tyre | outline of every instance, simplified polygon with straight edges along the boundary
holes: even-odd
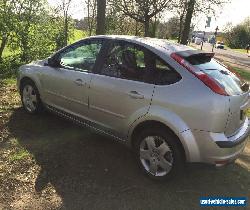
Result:
[[[20,93],[21,91],[21,98],[22,104],[25,110],[30,114],[36,114],[42,111],[43,107],[40,97],[39,91],[38,90],[33,81],[27,80],[21,86]]]
[[[166,129],[159,127],[152,127],[149,129],[145,129],[140,132],[137,136],[135,142],[135,147],[136,157],[139,165],[146,175],[156,180],[161,180],[168,179],[176,175],[180,172],[184,165],[184,158],[183,151],[179,144],[177,137],[171,133]]]

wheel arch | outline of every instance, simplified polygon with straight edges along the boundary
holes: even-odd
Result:
[[[25,83],[25,82],[29,82],[35,83],[33,84],[37,86],[35,82],[34,81],[34,79],[33,81],[30,77],[26,76],[23,76],[25,77],[21,78],[19,87],[19,91],[21,91],[21,89]]]
[[[21,94],[21,90],[22,86],[26,83],[24,82],[28,82],[28,81],[33,83],[36,87],[38,90],[40,96],[41,94],[40,85],[39,85],[40,83],[34,78],[27,75],[23,76],[20,80],[19,85],[18,89],[19,87],[19,91]]]
[[[177,143],[181,145],[181,149],[184,150],[185,158],[187,162],[200,162],[201,158],[200,150],[195,136],[192,129],[185,122],[182,118],[172,111],[165,107],[158,106],[152,105],[150,109],[147,114],[138,118],[134,120],[132,124],[130,124],[127,135],[128,143],[131,147],[134,139],[135,133],[139,130],[143,128],[147,128],[155,124],[159,125],[166,129],[177,137],[178,141]]]
[[[185,161],[186,161],[187,157],[187,155],[183,145],[181,141],[174,131],[169,127],[165,124],[159,121],[153,120],[148,120],[141,122],[135,126],[131,134],[130,140],[132,148],[136,147],[135,146],[135,142],[137,135],[145,129],[149,129],[153,127],[157,127],[161,128],[165,130],[176,138],[177,145],[178,145],[181,150],[181,152]]]

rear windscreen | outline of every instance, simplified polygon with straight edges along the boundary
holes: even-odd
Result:
[[[191,56],[185,59],[194,66],[199,68],[202,72],[206,73],[210,78],[212,78],[220,84],[225,90],[229,95],[237,95],[241,94],[245,91],[248,91],[249,88],[245,88],[244,82],[233,73],[226,68],[223,64],[221,64],[217,61],[211,57],[207,56],[201,56]]]

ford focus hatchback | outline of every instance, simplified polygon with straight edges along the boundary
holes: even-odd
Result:
[[[249,131],[249,120],[246,115],[249,105],[249,86],[226,67],[213,58],[214,54],[201,51],[159,39],[133,37],[129,36],[95,36],[77,42],[60,50],[47,59],[31,63],[20,67],[18,78],[18,85],[24,109],[31,114],[38,113],[45,108],[120,141],[132,147],[135,152],[138,164],[146,174],[152,178],[159,179],[169,178],[178,172],[185,162],[196,162],[207,163],[219,166],[224,165],[235,160],[245,147]]]

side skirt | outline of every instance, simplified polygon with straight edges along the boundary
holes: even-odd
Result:
[[[115,135],[110,132],[106,131],[103,129],[97,124],[74,115],[59,109],[47,104],[45,104],[45,106],[47,109],[49,111],[58,115],[59,116],[69,120],[77,124],[78,125],[86,127],[95,132],[112,138],[117,141],[124,143],[126,143],[127,142],[125,138],[122,138]]]

